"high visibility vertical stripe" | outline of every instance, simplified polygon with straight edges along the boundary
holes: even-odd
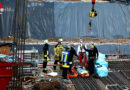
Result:
[[[67,60],[67,54],[65,57],[65,63]]]
[[[61,59],[62,61],[63,59],[63,53]]]
[[[46,55],[48,55],[48,50],[47,53]]]

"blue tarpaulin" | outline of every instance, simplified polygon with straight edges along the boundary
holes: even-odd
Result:
[[[28,11],[27,18],[27,29],[26,34],[27,32],[26,38],[31,38],[43,40],[44,39],[53,37],[54,38],[62,37],[63,38],[75,38],[86,37],[105,38],[109,39],[124,38],[130,38],[130,5],[121,4],[113,3],[97,3],[95,4],[95,8],[98,13],[97,17],[93,18],[88,17],[92,6],[91,3],[87,2],[53,2],[33,1],[29,1],[27,5],[27,13]],[[7,37],[5,36],[13,35],[13,21],[14,15],[15,1],[13,0],[2,0],[4,10],[6,11],[4,13],[0,15],[0,38]],[[92,31],[88,30],[89,27],[88,24],[91,18],[92,22]]]

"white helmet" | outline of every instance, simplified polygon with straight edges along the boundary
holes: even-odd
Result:
[[[44,40],[44,43],[47,44],[48,42],[48,40]]]
[[[63,42],[63,39],[61,38],[57,41],[59,42]]]

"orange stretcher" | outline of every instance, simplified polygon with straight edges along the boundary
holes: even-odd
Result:
[[[73,75],[69,74],[66,75],[70,78],[74,78],[78,77],[78,72],[73,68],[71,69],[72,73],[75,73]]]

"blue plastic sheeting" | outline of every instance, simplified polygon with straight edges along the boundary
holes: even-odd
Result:
[[[99,51],[100,52],[104,54],[118,54],[119,50],[120,52],[120,54],[130,54],[130,45],[123,45],[109,44],[105,44],[103,45],[96,45]]]
[[[14,20],[13,22],[14,14],[15,0],[1,0],[1,3],[2,1],[4,11],[3,14],[0,14],[0,38],[6,37],[13,34],[13,26]]]
[[[28,38],[33,38],[42,40],[43,39],[51,37],[54,37],[55,33],[54,32],[54,3],[52,2],[29,2],[27,6],[28,8],[28,15],[27,30],[27,34]]]
[[[54,37],[56,38],[58,37],[67,38],[88,37],[105,38],[109,39],[124,38],[130,38],[130,5],[121,4],[113,3],[97,3],[95,4],[95,8],[98,12],[98,16],[94,18],[90,19],[92,20],[92,31],[88,30],[89,27],[88,24],[90,20],[89,13],[92,7],[91,3],[87,2],[51,2],[33,1],[29,1],[27,7],[28,12],[27,17],[27,33],[26,37],[29,38],[33,38],[42,40],[48,38]],[[0,38],[7,37],[5,36],[13,35],[13,19],[14,15],[15,1],[13,0],[2,0],[3,5],[4,9],[6,9],[4,13],[0,16]]]
[[[96,65],[102,65],[106,67],[107,69],[108,67],[108,62],[105,61],[106,57],[105,58],[105,54],[99,53],[98,60],[96,60]]]
[[[32,1],[27,3],[27,25],[26,38],[33,38],[42,40],[48,38],[53,37],[55,36],[54,29],[54,3],[52,2],[34,2]],[[11,36],[13,35],[14,27],[13,29],[14,25],[14,18],[15,2],[16,4],[15,0],[2,0],[3,7],[5,10],[5,12],[4,13],[0,15],[0,38],[7,37],[7,36]]]
[[[89,16],[89,12],[91,9],[91,3],[78,2],[74,3],[76,2],[56,2],[54,6],[55,8],[55,27],[56,37],[74,38],[75,37],[83,37],[87,36],[91,37],[112,39],[119,38],[130,38],[130,5],[128,6],[122,5],[124,4],[108,3],[96,3],[95,8],[97,10],[98,14],[98,16],[94,18],[91,19],[92,21],[92,29],[90,32],[88,29],[88,24],[90,19]]]
[[[95,73],[98,74],[99,77],[107,77],[108,75],[108,69],[103,65],[95,65]]]

